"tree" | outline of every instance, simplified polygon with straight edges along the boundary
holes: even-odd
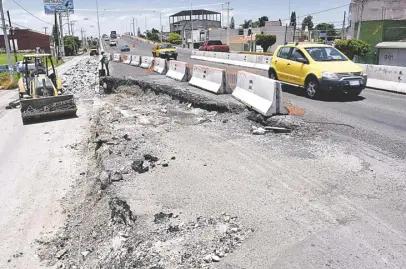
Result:
[[[294,11],[291,13],[290,26],[294,26],[295,27],[297,25],[296,12]]]
[[[182,39],[181,35],[175,32],[171,32],[168,39],[171,44],[177,44],[175,45],[181,44],[182,40]]]
[[[52,36],[53,41],[54,41],[56,46],[59,46],[59,38],[58,31],[55,25],[53,25]]]
[[[76,54],[78,50],[81,46],[81,40],[79,40],[79,38],[75,36],[65,36],[64,39],[64,43],[65,55],[67,56],[71,56],[76,55]]]
[[[160,33],[160,31],[154,28],[152,28],[151,32],[152,34],[156,34]]]
[[[139,26],[137,29],[137,36],[139,37],[141,34],[141,30]]]
[[[146,30],[146,38],[149,40],[156,42],[160,41],[159,31],[153,28],[151,31]]]
[[[256,44],[261,46],[262,47],[264,52],[268,51],[269,48],[276,43],[276,35],[262,34],[257,34],[256,37]]]
[[[265,22],[269,21],[269,18],[267,16],[263,16],[258,19],[258,23],[259,27],[263,27],[265,26]]]
[[[308,27],[308,31],[313,30],[314,24],[312,20],[313,20],[313,17],[310,15],[308,16],[303,19],[302,26],[302,30],[305,30],[307,26]]]
[[[242,26],[244,29],[248,29],[251,25],[252,24],[252,20],[244,20],[244,22]]]
[[[337,40],[335,44],[335,48],[336,48],[346,55],[349,59],[353,59],[355,55],[360,56],[364,56],[371,52],[371,46],[367,43],[361,40],[352,39],[350,40]]]
[[[282,26],[282,22],[280,18],[279,21],[280,26]]]
[[[329,41],[331,41],[335,39],[336,35],[335,29],[333,24],[323,23],[321,23],[317,25],[316,26],[314,29],[320,31],[320,33],[326,34],[328,42]],[[326,38],[322,38],[320,39],[324,39]]]
[[[231,29],[235,29],[235,22],[234,17],[231,17],[230,28]]]

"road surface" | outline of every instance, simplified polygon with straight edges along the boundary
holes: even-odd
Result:
[[[331,130],[351,139],[358,139],[364,143],[375,147],[391,155],[404,159],[406,158],[406,95],[398,94],[375,90],[367,88],[361,93],[360,97],[350,99],[344,95],[335,96],[327,101],[311,100],[306,98],[304,90],[297,88],[284,86],[285,97],[297,107],[305,109],[306,114],[304,118],[309,122],[322,122],[325,129]],[[118,47],[110,47],[106,46],[106,51],[114,53],[120,53],[120,46],[124,44],[128,44],[132,50],[129,54],[134,54],[148,56],[152,56],[152,45],[137,42],[123,37],[119,42]],[[247,70],[256,73],[260,75],[267,76],[267,72],[255,69],[245,68],[190,59],[190,53],[179,52],[178,60],[187,62],[191,64],[198,64],[230,70]],[[124,71],[119,73],[128,76],[131,69],[129,67]],[[131,45],[136,44],[135,48]]]

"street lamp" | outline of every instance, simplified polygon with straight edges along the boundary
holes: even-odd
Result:
[[[97,12],[97,16],[98,32],[98,33],[99,38],[98,36],[99,43],[99,47],[100,45],[100,40],[101,36],[100,27],[99,10],[98,0],[96,0]]]
[[[159,11],[160,17],[160,39],[162,43],[163,41],[163,32],[162,19],[162,15],[161,11]],[[155,10],[152,12],[156,12]]]

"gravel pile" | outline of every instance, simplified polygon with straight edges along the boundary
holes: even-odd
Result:
[[[88,58],[80,61],[75,65],[67,72],[62,76],[62,86],[64,95],[77,95],[90,92],[94,93],[95,87],[98,83],[98,72],[97,68],[98,64],[98,59],[92,58]]]

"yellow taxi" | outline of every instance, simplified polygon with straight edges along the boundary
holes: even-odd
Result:
[[[353,96],[358,96],[366,86],[367,81],[367,77],[363,72],[362,68],[350,60],[342,53],[333,47],[328,45],[311,43],[296,43],[283,45],[278,47],[273,56],[269,72],[269,78],[278,80],[284,83],[305,88],[308,97],[314,99],[318,97],[323,93],[334,91],[341,91]]]
[[[177,60],[178,54],[175,47],[171,44],[167,43],[159,43],[161,44],[154,45],[152,48],[152,53],[153,57],[158,57],[168,59],[168,60],[172,58],[172,59]]]

